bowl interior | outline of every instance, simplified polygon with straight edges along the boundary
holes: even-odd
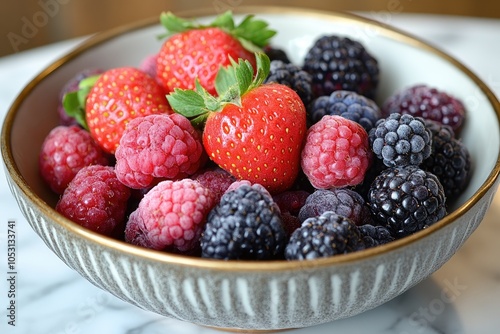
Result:
[[[266,8],[252,11],[265,20],[278,32],[273,44],[286,50],[293,62],[300,64],[305,54],[315,39],[324,34],[336,34],[348,36],[361,42],[378,59],[381,71],[380,84],[376,101],[380,104],[391,94],[397,90],[416,83],[423,83],[434,86],[462,99],[467,109],[467,121],[460,134],[471,154],[474,170],[470,184],[451,208],[456,209],[468,201],[484,184],[496,167],[498,160],[500,142],[498,114],[498,103],[489,89],[466,68],[455,60],[424,43],[409,36],[369,21],[345,14],[330,14],[292,10],[284,13],[277,9]],[[9,132],[4,126],[5,135],[9,135],[14,167],[18,169],[22,181],[47,205],[54,206],[57,198],[42,181],[38,173],[38,154],[44,138],[51,129],[59,123],[56,108],[60,88],[78,71],[89,68],[100,68],[104,69],[121,66],[137,66],[145,56],[158,51],[162,42],[156,38],[163,30],[153,19],[150,24],[142,24],[132,30],[128,27],[97,36],[44,70],[21,94],[12,107],[8,116],[12,121],[6,122],[12,126]],[[201,17],[200,22],[211,20],[211,16]],[[240,20],[242,16],[237,14],[236,21]]]

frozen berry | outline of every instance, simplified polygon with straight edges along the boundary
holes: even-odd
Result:
[[[51,130],[44,140],[39,156],[39,167],[41,176],[45,180],[52,190],[58,194],[62,194],[69,183],[81,168],[91,165],[108,165],[109,161],[108,157],[93,140],[89,133],[76,125],[68,126],[60,125]]]
[[[301,227],[294,231],[285,249],[285,258],[288,260],[308,260],[348,253],[364,249],[365,247],[357,226],[349,219],[333,212],[328,211],[317,217],[313,217],[306,220]]]
[[[268,45],[263,48],[263,50],[272,62],[274,60],[279,60],[285,63],[289,63],[291,62],[286,52],[282,49],[278,47],[270,45]]]
[[[311,102],[313,98],[312,91],[312,78],[310,74],[296,65],[278,60],[273,60],[270,65],[270,71],[267,78],[265,79],[264,83],[268,83],[273,82],[285,85],[293,89],[298,94],[305,106],[308,106]]]
[[[386,100],[382,106],[382,111],[385,117],[392,113],[410,114],[419,117],[436,121],[442,124],[451,126],[455,131],[461,127],[465,117],[465,108],[462,101],[436,88],[421,84],[418,84],[407,88],[395,93]]]
[[[418,166],[429,157],[432,151],[432,133],[427,127],[424,119],[407,114],[400,114],[394,113],[385,118],[379,120],[376,125],[369,133],[369,138],[371,147],[377,158],[382,159],[384,164],[389,167],[413,165]]]
[[[148,116],[138,117],[129,122],[121,138],[120,143],[116,150],[116,172],[120,181],[131,188],[146,188],[156,181],[167,179],[176,179],[195,174],[205,161],[205,155],[201,141],[201,137],[191,124],[187,118],[178,114],[153,114]]]
[[[147,193],[140,202],[137,209],[130,215],[125,231],[125,241],[132,244],[152,249],[165,251],[185,253],[193,251],[199,244],[199,239],[208,214],[215,204],[215,195],[209,190],[193,179],[183,179],[176,181],[168,180],[160,182]]]
[[[437,177],[433,174],[423,170],[416,166],[411,166],[389,168],[383,171],[374,181],[369,191],[367,202],[371,209],[373,218],[381,225],[386,226],[391,232],[397,238],[406,236],[419,231],[435,223],[446,215],[446,198],[443,187]]]
[[[433,134],[432,152],[431,156],[424,161],[421,167],[437,176],[443,186],[447,198],[452,198],[462,193],[469,181],[471,172],[471,160],[469,152],[467,148],[460,140],[456,139],[453,129],[449,126],[444,125],[427,119],[426,123]]]
[[[221,197],[227,190],[232,183],[237,180],[233,176],[223,169],[217,166],[215,167],[200,171],[195,174],[191,178],[199,182],[204,186],[209,189],[215,194],[217,198],[217,203]]]
[[[309,112],[309,117],[312,124],[317,123],[324,115],[338,115],[356,122],[359,123],[368,133],[375,124],[381,117],[381,112],[378,106],[374,101],[352,91],[338,90],[327,96],[318,97],[313,103]]]
[[[226,192],[222,197],[220,202],[210,213],[201,239],[202,257],[208,258],[252,260],[258,259],[263,260],[275,259],[282,256],[286,240],[286,233],[283,227],[279,208],[262,186],[258,187],[246,185],[241,185],[234,190]]]
[[[275,202],[279,207],[281,212],[288,212],[294,215],[298,215],[298,214],[302,207],[306,202],[307,199],[310,194],[309,192],[302,190],[290,190],[274,195],[273,198]]]
[[[377,60],[370,54],[360,42],[344,37],[333,35],[325,35],[316,40],[312,47],[309,49],[305,57],[303,68],[313,76],[313,92],[316,97],[328,95],[337,90],[345,90],[354,91],[369,98],[374,98],[379,79],[379,68]]]
[[[153,54],[146,56],[140,63],[138,68],[149,75],[153,78],[157,78],[157,62],[158,54]]]
[[[359,230],[364,243],[367,248],[373,247],[385,244],[395,240],[395,239],[390,232],[389,229],[384,226],[377,225],[365,224],[366,225],[359,226]]]
[[[310,127],[307,133],[306,141],[302,152],[301,165],[304,172],[313,186],[319,189],[327,189],[337,187],[354,186],[362,182],[365,174],[372,160],[372,154],[369,146],[368,135],[361,125],[355,122],[336,115],[332,116],[328,115],[322,118],[319,122]]]
[[[357,225],[367,224],[372,222],[371,213],[369,208],[359,193],[347,188],[335,188],[330,190],[317,190],[308,197],[304,205],[300,210],[298,217],[302,222],[309,218],[318,216],[327,211],[331,211],[350,219]]]
[[[114,168],[110,166],[92,165],[80,169],[68,186],[61,197],[56,206],[56,210],[69,219],[84,227],[104,235],[110,235],[114,233],[115,228],[124,222],[127,206],[127,202],[130,196],[130,189],[123,185],[116,177]]]

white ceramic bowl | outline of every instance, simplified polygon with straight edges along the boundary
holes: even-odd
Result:
[[[500,106],[493,94],[476,76],[456,60],[419,40],[386,26],[348,14],[271,7],[267,8],[240,8],[237,13],[253,13],[266,20],[279,32],[273,44],[287,50],[293,62],[299,63],[314,40],[322,34],[340,34],[359,40],[379,60],[381,72],[377,101],[381,102],[396,90],[415,83],[425,83],[442,89],[462,99],[468,110],[466,123],[462,131],[463,141],[469,149],[473,160],[473,174],[470,184],[456,202],[448,216],[429,228],[411,236],[383,246],[351,254],[304,262],[273,261],[255,262],[209,260],[164,253],[140,248],[89,231],[59,215],[53,208],[57,199],[39,177],[37,166],[38,153],[44,137],[57,123],[56,105],[58,93],[63,84],[77,72],[90,67],[108,68],[126,65],[137,65],[146,55],[158,51],[161,42],[155,38],[162,30],[156,19],[97,35],[41,72],[21,93],[8,112],[2,131],[2,152],[12,193],[32,228],[63,261],[95,285],[134,305],[170,317],[213,327],[269,330],[310,326],[356,315],[388,301],[426,278],[443,265],[461,246],[481,222],[498,186],[500,137],[499,122]],[[180,13],[181,16],[202,16],[201,21],[212,19],[207,13]]]

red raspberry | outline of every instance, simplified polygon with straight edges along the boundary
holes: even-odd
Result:
[[[43,143],[39,156],[39,166],[41,175],[55,193],[62,194],[69,183],[81,168],[91,165],[109,165],[108,157],[94,141],[88,132],[75,125],[69,126],[61,126],[56,127],[48,134]]]
[[[372,153],[370,149],[367,132],[362,126],[355,122],[339,116],[335,116],[326,115],[317,123],[310,127],[308,131],[305,145],[302,152],[302,156],[301,165],[304,172],[314,187],[320,189],[327,189],[337,187],[353,186],[362,182],[365,174],[372,160]]]
[[[127,186],[136,189],[145,188],[161,180],[182,178],[194,174],[202,165],[207,160],[199,134],[193,127],[188,119],[179,114],[154,114],[137,118],[130,121],[125,130],[116,151],[116,171],[118,179]]]
[[[113,167],[107,166],[94,165],[85,167],[80,170],[69,184],[56,206],[56,210],[69,219],[89,229],[102,234],[110,236],[114,233],[115,227],[123,223],[127,206],[127,202],[130,196],[131,190],[118,181]]]
[[[168,180],[160,182],[147,193],[140,202],[138,207],[130,216],[125,231],[125,241],[132,244],[156,250],[177,251],[184,253],[192,251],[199,245],[199,240],[208,214],[216,203],[216,195],[197,181],[190,179],[184,179],[176,181]]]
[[[236,181],[236,178],[223,169],[219,167],[213,168],[201,171],[192,176],[192,180],[193,179],[199,182],[204,186],[214,192],[217,198],[217,202],[219,202],[220,198],[232,183]]]

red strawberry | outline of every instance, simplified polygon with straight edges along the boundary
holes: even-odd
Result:
[[[271,193],[277,193],[290,188],[298,175],[301,150],[306,131],[306,116],[305,107],[297,93],[287,86],[279,84],[262,84],[269,71],[270,59],[263,53],[257,53],[257,74],[253,78],[253,69],[249,61],[240,59],[237,65],[233,60],[233,66],[220,70],[215,83],[218,97],[213,97],[198,84],[195,91],[178,89],[167,97],[174,110],[192,119],[192,123],[199,124],[205,122],[203,133],[203,144],[210,158],[221,167],[237,178],[264,185]]]
[[[267,28],[268,24],[261,20],[254,19],[252,15],[246,16],[242,22],[236,26],[230,11],[218,16],[210,25],[203,25],[179,18],[169,12],[161,15],[161,21],[167,30],[167,34],[170,38],[162,46],[157,59],[157,78],[163,85],[168,94],[176,88],[189,89],[194,89],[195,81],[197,77],[202,86],[211,94],[215,94],[214,81],[220,66],[230,65],[230,59],[248,59],[255,68],[254,52],[259,51],[267,44],[269,40],[276,32]]]
[[[138,69],[131,67],[120,67],[107,70],[101,75],[88,78],[80,82],[80,90],[66,95],[63,103],[67,112],[75,117],[91,134],[94,139],[105,152],[114,153],[127,124],[131,119],[152,114],[165,113],[173,113],[165,97],[165,92],[155,79]]]

